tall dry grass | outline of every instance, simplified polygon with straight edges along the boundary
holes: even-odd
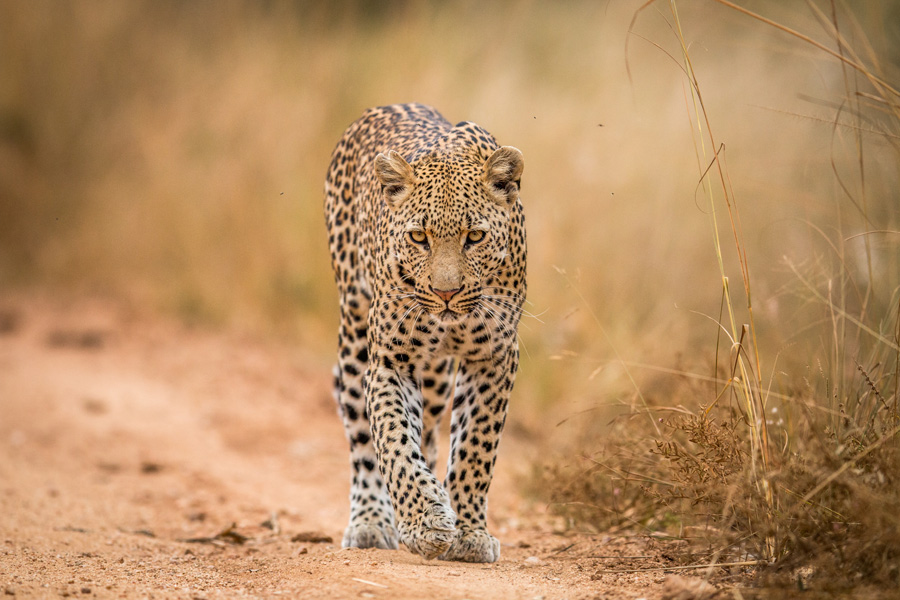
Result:
[[[696,524],[689,507],[704,506],[722,537],[703,535],[708,553],[748,552],[763,559],[798,555],[800,532],[826,532],[829,515],[848,511],[822,501],[826,493],[853,502],[890,505],[891,497],[847,477],[889,477],[888,442],[897,405],[897,316],[900,281],[897,99],[886,84],[898,81],[897,3],[742,2],[773,22],[765,24],[721,2],[598,2],[384,3],[106,1],[66,2],[0,0],[0,287],[41,286],[59,293],[110,293],[194,321],[293,337],[325,358],[332,354],[337,313],[321,212],[321,186],[331,149],[345,127],[368,106],[413,100],[434,104],[452,120],[474,119],[527,156],[523,193],[529,223],[530,313],[521,330],[524,352],[512,429],[566,450],[551,469],[557,502],[578,525],[665,528],[680,536]],[[804,497],[841,468],[840,474],[809,498]],[[802,513],[810,528],[786,526]],[[892,527],[886,511],[867,514]]]
[[[900,158],[896,142],[900,126],[900,93],[896,88],[896,65],[884,64],[885,49],[877,49],[859,15],[836,3],[805,6],[823,39],[726,0],[715,1],[757,25],[830,59],[841,73],[832,97],[808,99],[833,108],[830,145],[823,149],[831,164],[832,194],[815,198],[829,210],[793,219],[793,227],[810,235],[809,252],[795,256],[785,253],[780,264],[791,276],[768,301],[792,307],[789,319],[759,312],[760,271],[755,266],[746,215],[759,209],[740,200],[743,179],[735,178],[706,97],[712,86],[700,84],[694,47],[674,1],[665,8],[673,44],[653,43],[681,70],[697,162],[698,192],[709,216],[722,298],[718,313],[708,316],[718,330],[706,346],[714,350],[715,368],[706,376],[684,369],[670,369],[670,394],[683,382],[678,402],[649,408],[643,396],[631,401],[628,413],[659,418],[641,439],[634,426],[615,426],[616,438],[637,440],[638,453],[621,449],[621,444],[602,444],[582,461],[554,462],[537,479],[564,481],[549,494],[559,511],[575,523],[665,530],[692,543],[686,557],[701,555],[703,564],[736,560],[748,564],[769,564],[793,576],[797,566],[813,567],[815,586],[883,586],[894,590],[900,583],[900,496],[896,483],[900,454],[900,210],[894,189]],[[771,326],[787,335],[781,348],[772,344]],[[663,2],[649,2],[635,13],[635,24],[647,10]],[[713,384],[704,394],[697,382]]]

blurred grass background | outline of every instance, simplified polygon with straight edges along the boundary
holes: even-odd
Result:
[[[206,326],[233,328],[292,339],[329,363],[334,352],[337,310],[322,213],[322,184],[331,151],[346,126],[370,106],[415,101],[435,105],[451,121],[474,120],[526,155],[523,195],[529,224],[529,311],[520,331],[524,349],[513,424],[544,437],[553,417],[570,419],[555,432],[579,449],[621,430],[609,418],[638,414],[637,403],[673,409],[711,404],[727,378],[730,343],[717,333],[723,290],[710,209],[699,180],[714,152],[698,160],[698,130],[673,19],[662,0],[637,14],[644,1],[295,2],[134,0],[33,1],[0,0],[0,289],[49,289],[58,294],[104,294]],[[898,290],[900,286],[900,135],[897,105],[874,98],[865,77],[818,49],[714,1],[678,2],[682,30],[737,206],[750,275],[763,381],[773,403],[811,397],[829,415],[843,414],[847,398],[897,405]],[[837,50],[831,21],[872,71],[890,82],[900,81],[900,3],[748,0],[738,3]],[[745,306],[731,228],[722,205],[716,222],[735,304]],[[798,408],[774,435],[789,449],[804,409]]]
[[[716,326],[721,290],[708,211],[702,200],[685,84],[668,18],[657,6],[641,13],[626,47],[629,25],[642,2],[340,2],[2,1],[0,9],[0,286],[46,285],[58,291],[112,294],[198,322],[294,337],[325,357],[333,351],[336,302],[326,249],[320,189],[331,150],[345,127],[369,106],[412,100],[436,105],[452,121],[472,119],[526,153],[523,195],[529,220],[531,313],[522,328],[525,362],[518,396],[533,405],[561,407],[564,414],[635,392],[616,360],[711,373]],[[791,345],[780,365],[807,368],[822,337],[815,325],[827,316],[802,288],[786,259],[819,289],[847,272],[862,289],[877,284],[877,293],[866,302],[871,314],[886,314],[898,281],[896,233],[849,237],[871,230],[897,230],[897,138],[878,134],[878,111],[854,116],[839,61],[714,2],[683,2],[682,19],[741,212],[762,346],[772,354]],[[841,7],[850,37],[866,36],[887,74],[896,75],[900,9],[895,1]],[[807,5],[759,0],[745,5],[827,42],[829,38]],[[652,395],[657,375],[637,367],[633,376]]]
[[[189,320],[296,337],[324,356],[332,351],[336,308],[321,212],[322,181],[331,150],[345,127],[368,106],[410,101],[434,104],[452,121],[472,119],[526,153],[524,196],[529,220],[531,309],[542,321],[527,320],[522,331],[526,361],[519,395],[539,404],[591,404],[608,398],[623,378],[615,366],[588,380],[598,367],[617,357],[636,363],[693,368],[712,359],[697,348],[715,336],[715,324],[692,311],[716,317],[721,294],[708,216],[701,200],[684,77],[667,52],[679,56],[667,20],[658,8],[643,12],[625,53],[629,24],[641,2],[340,2],[2,1],[0,7],[0,286],[34,285],[127,296],[142,305],[176,312]],[[705,100],[717,128],[742,214],[764,344],[779,350],[822,316],[784,288],[795,279],[782,258],[831,278],[836,260],[818,230],[833,238],[897,225],[895,139],[864,135],[865,190],[858,166],[852,114],[839,110],[846,92],[841,66],[827,56],[713,2],[686,2],[681,8],[697,71],[708,86]],[[884,1],[852,9],[888,70],[897,70],[898,4]],[[803,3],[746,2],[790,26],[815,33],[822,29]],[[846,242],[847,261],[859,264],[865,243],[894,252],[897,236],[875,235]],[[896,261],[872,265],[884,287],[897,286]],[[848,202],[832,170],[856,198]],[[866,199],[868,220],[853,207]],[[564,353],[567,365],[547,364]]]

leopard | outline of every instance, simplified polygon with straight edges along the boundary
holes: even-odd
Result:
[[[526,234],[520,190],[524,161],[522,152],[513,146],[500,146],[492,135],[472,121],[452,125],[434,108],[419,103],[372,107],[347,128],[332,154],[325,184],[325,213],[330,253],[339,297],[340,316],[337,362],[334,369],[334,394],[350,450],[350,518],[341,543],[343,547],[397,549],[400,543],[426,559],[492,563],[500,558],[500,543],[487,529],[487,498],[519,362],[518,328],[526,295]],[[450,411],[450,445],[443,482],[437,478],[438,436],[442,415]]]

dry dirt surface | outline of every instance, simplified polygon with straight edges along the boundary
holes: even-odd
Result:
[[[490,498],[490,525],[503,544],[501,560],[492,566],[425,560],[406,551],[340,549],[340,537],[348,512],[349,469],[345,439],[330,395],[329,368],[296,346],[189,328],[168,320],[142,316],[118,304],[94,300],[61,301],[38,295],[0,295],[0,597],[169,598],[518,598],[534,599],[701,598],[724,597],[695,576],[616,571],[664,566],[672,547],[642,537],[554,534],[552,518],[519,496],[515,479],[528,443],[511,432],[504,441]]]

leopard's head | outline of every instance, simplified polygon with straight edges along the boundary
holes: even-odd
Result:
[[[477,307],[483,294],[486,280],[500,270],[509,254],[511,217],[510,210],[519,200],[520,180],[524,165],[522,153],[514,147],[504,146],[494,150],[487,159],[476,153],[445,153],[426,156],[411,165],[399,153],[392,151],[377,156],[374,163],[375,174],[381,185],[389,220],[389,260],[393,260],[406,289],[425,310],[447,323],[461,322]]]

